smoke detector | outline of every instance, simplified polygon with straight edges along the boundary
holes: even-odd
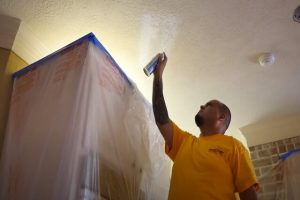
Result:
[[[299,7],[295,9],[293,17],[294,21],[300,23],[300,5]]]
[[[261,66],[270,66],[270,65],[274,64],[275,60],[275,55],[272,53],[262,53],[264,54],[260,55],[258,60]]]

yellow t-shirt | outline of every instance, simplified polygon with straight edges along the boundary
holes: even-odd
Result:
[[[178,128],[176,124],[173,123],[173,142],[171,150],[166,144],[165,149],[167,155],[174,161],[169,194],[169,200],[191,200],[196,199],[209,200],[214,199],[231,200],[235,199],[234,192],[241,192],[254,185],[258,191],[258,183],[249,154],[242,144],[237,140],[232,137],[221,134],[217,134],[209,136],[204,136],[196,137]]]

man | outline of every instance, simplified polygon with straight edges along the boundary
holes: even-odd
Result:
[[[196,125],[200,128],[201,133],[199,138],[181,130],[177,125],[170,120],[163,95],[163,88],[162,75],[168,59],[164,53],[159,55],[159,60],[154,72],[153,91],[153,107],[156,123],[165,141],[165,148],[166,154],[174,161],[169,193],[169,200],[184,200],[201,199],[205,200],[216,199],[228,200],[235,199],[234,193],[238,192],[241,200],[253,200],[257,199],[256,191],[258,190],[258,184],[249,155],[247,151],[242,144],[232,137],[224,135],[224,134],[230,123],[231,117],[230,111],[226,105],[216,100],[210,101],[201,107],[195,118]]]

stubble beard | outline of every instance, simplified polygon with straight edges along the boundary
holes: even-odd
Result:
[[[200,115],[198,114],[200,113],[196,114],[195,118],[195,122],[196,124],[199,128],[203,125],[204,121],[202,116]]]

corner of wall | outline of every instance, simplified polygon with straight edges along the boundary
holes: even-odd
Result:
[[[11,50],[0,48],[0,58],[2,58],[0,64],[0,156],[1,154],[7,120],[9,107],[10,96],[11,98],[12,86],[13,82],[12,78],[12,74],[17,71],[26,66],[27,66],[27,63],[17,55],[13,52]]]

